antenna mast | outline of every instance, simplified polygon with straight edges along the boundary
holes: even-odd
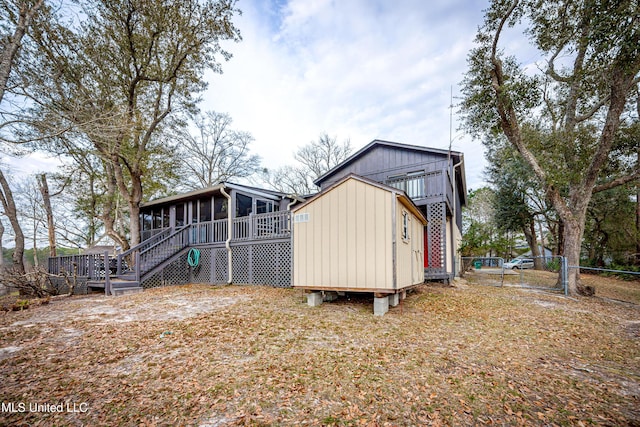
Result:
[[[452,143],[453,137],[452,133],[453,111],[453,88],[454,87],[450,86],[450,106],[449,104],[450,112],[450,132],[448,156],[448,167],[449,167],[451,156]]]

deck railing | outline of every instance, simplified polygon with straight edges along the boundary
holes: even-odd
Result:
[[[141,277],[153,270],[171,257],[190,245],[198,245],[225,242],[228,237],[228,220],[224,219],[188,225],[177,230],[169,229],[164,229],[138,245],[116,256],[109,256],[106,252],[102,254],[61,256],[48,259],[48,271],[53,274],[59,274],[64,271],[70,274],[86,277],[90,280],[108,280],[109,273],[118,276],[135,274],[135,280],[140,281]],[[266,239],[283,238],[290,236],[291,230],[291,217],[290,210],[270,213],[251,215],[232,220],[232,240],[237,241],[262,240]]]
[[[388,185],[403,191],[412,199],[419,199],[425,197],[425,180],[426,174],[422,172],[421,174],[417,174],[393,178],[389,179],[387,183]]]
[[[291,229],[290,225],[291,217],[289,211],[282,211],[278,212],[252,215],[244,217],[233,219],[233,240],[238,240],[242,241],[249,240],[256,240],[285,237],[289,236]]]
[[[94,254],[72,255],[53,257],[48,259],[48,273],[58,275],[63,274],[76,275],[82,277],[86,277],[90,280],[101,280],[105,279],[107,272],[113,264],[112,259],[107,253],[102,254]]]
[[[410,198],[414,200],[426,198],[427,199],[445,199],[449,204],[453,203],[453,181],[450,172],[446,168],[427,172],[391,178],[385,184],[404,191]]]

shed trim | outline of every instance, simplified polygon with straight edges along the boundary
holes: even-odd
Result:
[[[392,243],[392,279],[393,289],[396,290],[397,288],[397,226],[396,222],[397,198],[397,193],[392,191],[392,213],[391,217]]]
[[[403,191],[387,185],[352,173],[339,180],[323,191],[316,194],[300,204],[295,206],[291,210],[294,212],[301,209],[325,194],[333,190],[349,179],[354,179],[392,193],[394,200],[394,204],[396,198],[400,198],[402,204],[422,221],[423,225],[427,225],[427,220],[423,213],[417,207],[411,198]]]

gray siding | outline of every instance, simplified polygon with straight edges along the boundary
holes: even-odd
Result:
[[[405,174],[409,172],[420,171],[431,172],[446,169],[447,156],[440,154],[381,145],[376,145],[356,159],[338,170],[319,184],[322,190],[352,173],[380,182],[384,183],[392,176]]]

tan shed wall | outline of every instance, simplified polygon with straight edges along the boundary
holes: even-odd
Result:
[[[335,288],[393,289],[392,242],[392,193],[354,179],[350,179],[295,211],[295,215],[309,213],[309,222],[294,222],[293,247],[293,280],[294,286],[306,287]]]
[[[424,248],[424,226],[420,220],[414,214],[398,201],[396,208],[396,220],[397,276],[397,289],[400,289],[424,282],[424,267],[423,262],[424,258],[423,254]],[[409,239],[403,239],[403,212],[408,212],[410,220],[409,227]]]

